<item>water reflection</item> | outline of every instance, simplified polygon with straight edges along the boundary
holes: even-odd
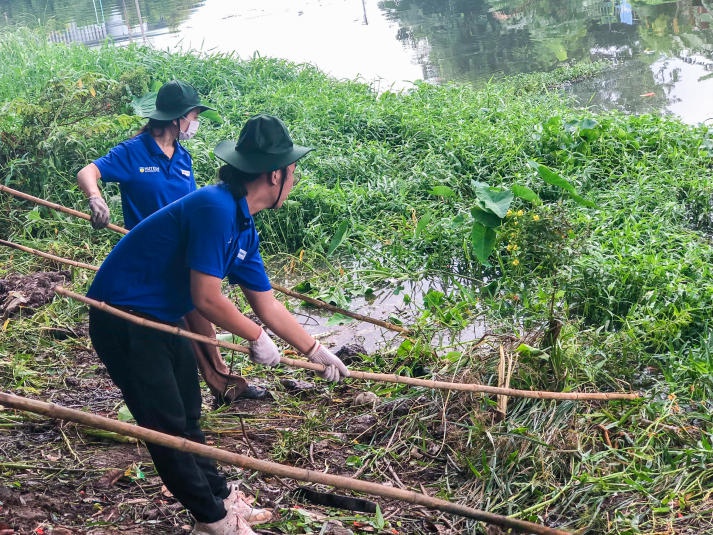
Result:
[[[60,32],[100,24],[114,40],[142,40],[159,49],[196,49],[209,52],[233,52],[244,58],[257,54],[310,63],[339,78],[381,80],[380,89],[410,87],[409,81],[421,79],[436,83],[445,79],[480,83],[508,74],[550,70],[571,61],[605,59],[616,67],[598,79],[578,83],[569,90],[582,104],[600,108],[617,108],[631,113],[662,112],[675,114],[691,124],[713,117],[713,101],[699,97],[710,93],[713,83],[709,75],[713,70],[713,0],[682,0],[675,2],[655,0],[406,0],[246,0],[237,3],[220,0],[58,0],[42,2],[35,0],[0,0],[0,10],[8,24],[40,23]]]
[[[704,76],[711,69],[713,40],[710,22],[713,18],[713,11],[706,1],[653,2],[596,0],[585,2],[570,0],[447,0],[385,0],[381,5],[390,18],[401,25],[398,36],[410,46],[428,49],[430,67],[423,72],[434,72],[434,79],[452,79],[483,83],[491,78],[507,74],[549,70],[568,61],[591,59],[613,61],[617,68],[596,80],[589,80],[570,89],[582,104],[603,108],[616,108],[633,113],[662,111],[675,114],[691,124],[713,117],[713,104],[703,103],[695,95],[710,94],[712,81]]]

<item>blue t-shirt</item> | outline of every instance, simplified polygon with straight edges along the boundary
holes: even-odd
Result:
[[[174,202],[145,219],[121,239],[103,262],[87,294],[88,297],[116,305],[125,306],[165,321],[175,322],[195,308],[190,295],[190,269],[223,279],[228,275],[230,281],[255,291],[269,291],[271,288],[259,250],[259,238],[245,198],[236,201],[225,185],[219,184],[204,187]]]
[[[179,143],[175,143],[175,151],[172,158],[168,158],[148,132],[143,133],[123,142],[111,149],[109,153],[93,162],[99,168],[103,182],[117,182],[120,186],[124,224],[127,229],[131,229],[144,219],[159,209],[184,196],[196,189],[191,156]]]

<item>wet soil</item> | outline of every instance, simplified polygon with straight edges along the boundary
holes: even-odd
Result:
[[[142,443],[115,434],[0,406],[0,535],[137,534],[189,534],[193,521],[189,513],[165,490]],[[323,381],[303,373],[294,376],[288,371],[281,377],[268,375],[254,381],[269,388],[274,399],[265,401],[245,400],[215,409],[215,399],[204,387],[204,421],[208,444],[229,451],[318,471],[354,477],[366,477],[360,445],[387,447],[394,440],[382,432],[393,419],[408,415],[412,407],[426,402],[418,397],[389,401],[370,396],[355,402],[364,390],[344,383],[331,390]],[[25,367],[15,365],[11,376],[0,367],[2,381],[11,393],[113,418],[121,418],[122,397],[91,348],[85,322],[65,328],[38,328],[36,350]],[[452,518],[421,507],[376,497],[360,496],[377,502],[384,517],[381,530],[372,516],[303,502],[293,491],[302,483],[224,465],[220,466],[230,480],[241,480],[245,491],[256,498],[257,505],[269,508],[276,514],[273,523],[254,528],[260,534],[297,533],[461,533]],[[26,317],[54,298],[53,285],[67,281],[67,273],[39,273],[25,277],[10,277],[0,282],[0,311],[5,318]],[[432,482],[442,478],[443,463],[438,460],[420,463],[396,457],[380,481],[410,489],[426,489]],[[359,345],[340,348],[345,360],[358,359]],[[311,489],[347,495],[351,492],[313,485]],[[324,423],[325,413],[332,417]]]

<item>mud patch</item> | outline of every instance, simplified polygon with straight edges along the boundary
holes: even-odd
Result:
[[[21,313],[26,314],[31,314],[39,307],[51,301],[55,297],[54,287],[71,280],[71,275],[67,270],[58,272],[39,272],[28,275],[11,275],[4,279],[0,279],[0,315],[3,320]]]

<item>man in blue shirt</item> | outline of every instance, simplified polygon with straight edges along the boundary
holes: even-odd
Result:
[[[221,291],[223,277],[239,284],[254,313],[271,331],[307,356],[309,360],[326,366],[321,376],[333,382],[349,375],[348,369],[336,356],[314,339],[273,295],[259,251],[259,239],[251,216],[262,210],[280,208],[294,185],[296,162],[312,149],[294,145],[284,124],[275,116],[259,115],[248,120],[237,143],[223,140],[215,149],[215,154],[226,163],[219,169],[220,184],[205,187],[178,200],[142,221],[114,248],[100,268],[88,292],[88,296],[157,320],[173,324],[195,309],[206,320],[249,341],[252,361],[274,367],[280,362],[280,351],[263,328],[241,313]],[[201,396],[195,360],[188,339],[134,324],[95,308],[90,311],[90,335],[92,343],[139,425],[200,442],[206,441],[200,428]],[[154,464],[166,487],[196,518],[193,535],[253,535],[248,523],[266,518],[265,511],[252,509],[241,500],[239,491],[218,473],[215,463],[205,458],[159,446],[148,445]]]

